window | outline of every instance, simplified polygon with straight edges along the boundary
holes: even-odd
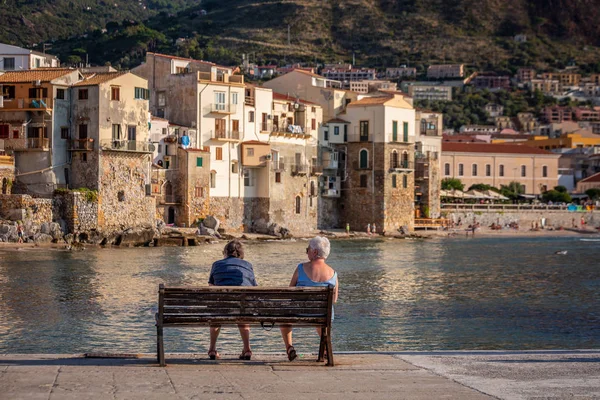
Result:
[[[403,175],[403,187],[405,190],[408,186],[408,179],[407,175]]]
[[[210,186],[211,188],[215,188],[216,186],[216,171],[212,170],[210,174]]]
[[[3,86],[2,90],[2,94],[5,100],[14,99],[15,97],[15,86]]]
[[[311,128],[312,130],[316,130],[316,119],[312,118],[314,119],[311,119]]]
[[[445,163],[444,168],[444,172],[445,176],[450,176],[450,165],[449,163]]]
[[[158,92],[157,95],[157,102],[159,107],[163,107],[166,106],[166,96],[165,92]],[[160,118],[160,115],[159,116]]]
[[[340,132],[339,127],[340,126],[335,126],[334,129],[334,135],[337,136],[338,136]]]
[[[125,192],[123,191],[119,191],[117,197],[118,197],[118,201],[121,202],[125,201]]]
[[[13,139],[18,139],[20,135],[19,134],[19,130],[13,130]]]
[[[188,68],[186,67],[182,67],[178,66],[175,68],[176,72],[174,73],[179,74],[184,74],[188,72]]]
[[[30,88],[28,92],[29,94],[29,98],[34,99],[48,98],[48,89],[46,88]]]
[[[79,134],[79,139],[85,139],[88,137],[87,126],[86,124],[81,124],[80,123],[78,132]]]
[[[243,173],[244,181],[244,186],[247,187],[253,187],[254,185],[254,171],[251,169],[246,168]]]
[[[300,214],[301,212],[301,198],[300,196],[296,196],[295,203],[295,212],[296,214]]]
[[[362,174],[361,176],[360,174],[360,187],[362,188],[366,188],[367,186],[367,182],[368,176],[366,174]]]
[[[81,162],[86,163],[87,161],[87,154],[86,152],[82,152],[81,155]]]
[[[0,139],[7,139],[9,138],[9,134],[10,126],[5,124],[1,125],[0,126]]]
[[[527,166],[523,165],[521,167],[521,177],[526,177],[526,167]]]
[[[81,100],[87,100],[88,98],[88,89],[79,89],[78,92],[78,99]]]
[[[119,140],[122,138],[121,131],[121,125],[117,124],[113,124],[112,127],[112,140]]]
[[[194,192],[194,196],[197,198],[203,197],[203,187],[200,187],[196,186]]]
[[[136,99],[149,100],[150,94],[148,89],[143,88],[135,87],[134,92],[134,98]]]
[[[159,144],[157,146],[157,152],[160,154],[162,154],[162,146],[163,145]]]
[[[226,107],[225,101],[226,97],[226,93],[224,92],[215,92],[215,110],[221,111],[225,111]]]
[[[215,150],[215,159],[218,160],[223,160],[223,152],[221,147],[217,147]]]
[[[203,165],[203,157],[197,157],[196,163],[196,167],[202,167]]]
[[[463,176],[464,174],[464,166],[462,163],[458,165],[458,174],[459,176]]]
[[[238,93],[232,93],[231,102],[232,104],[236,104],[237,106],[238,102]]]
[[[69,128],[67,127],[61,127],[61,139],[69,139]]]
[[[391,158],[390,161],[391,165],[390,166],[392,169],[399,168],[399,158],[398,154],[396,150],[393,150],[391,154]]]
[[[408,142],[409,140],[409,126],[408,122],[404,122],[403,125],[403,140],[404,142]]]
[[[56,96],[56,98],[61,100],[65,100],[65,89],[57,89]]]
[[[128,133],[127,140],[134,142],[136,141],[137,131],[137,127],[135,126],[128,126],[127,129],[128,129]]]
[[[478,168],[477,164],[473,164],[472,167],[472,176],[477,176],[478,172]]]
[[[281,172],[276,172],[275,175],[275,182],[277,183],[281,183]]]
[[[498,175],[501,177],[504,177],[504,165],[499,165],[499,171]]]
[[[246,148],[246,155],[249,157],[253,157],[254,155],[254,148]]]
[[[118,87],[111,87],[111,100],[114,101],[119,101],[120,99],[120,88]]]
[[[489,177],[491,176],[491,166],[490,164],[486,164],[485,169],[486,176]]]
[[[368,168],[368,152],[366,149],[362,149],[359,154],[359,167],[360,169],[364,169]]]
[[[4,61],[3,65],[3,69],[6,70],[14,70],[15,68],[15,59],[14,57],[8,58],[10,57],[6,57],[2,60]]]
[[[396,188],[397,186],[397,175],[393,174],[392,177],[392,188]]]
[[[316,196],[316,186],[315,181],[311,181],[310,184],[310,196]]]
[[[547,166],[543,166],[542,169],[542,177],[548,177],[548,168]]]
[[[392,121],[392,141],[397,142],[398,140],[398,121]]]
[[[405,150],[402,154],[402,168],[409,168],[409,157],[407,152]]]
[[[231,167],[231,171],[232,173],[236,173],[237,175],[238,171],[238,163],[237,161],[233,161]]]
[[[360,141],[363,142],[368,141],[369,135],[369,121],[360,121],[359,126],[360,137]]]
[[[314,107],[311,107],[311,111],[312,113],[316,113],[316,107],[312,106]]]
[[[248,121],[252,123],[253,122],[255,121],[255,112],[253,111],[249,111],[248,116]]]
[[[323,132],[324,134],[324,141],[329,141],[329,132],[326,128]]]
[[[347,132],[348,130],[348,126],[346,125],[344,125],[344,142],[347,142],[348,140]]]

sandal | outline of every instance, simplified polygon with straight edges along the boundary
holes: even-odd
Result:
[[[239,357],[240,360],[251,360],[252,354],[252,350],[251,352],[250,350],[246,352],[242,352],[242,353]]]
[[[287,350],[287,354],[289,362],[290,361],[292,361],[298,357],[296,352],[294,346],[289,346]]]
[[[212,360],[220,359],[220,357],[219,353],[215,350],[212,350],[208,352],[208,355],[211,361]]]

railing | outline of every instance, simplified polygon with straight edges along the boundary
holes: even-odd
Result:
[[[394,159],[390,160],[390,169],[395,170],[393,169],[410,170],[414,169],[414,162],[410,161],[400,160],[392,160]]]
[[[305,130],[305,127],[299,124],[299,125],[290,124],[286,123],[282,123],[277,125],[273,124],[272,128],[272,132],[274,133],[293,134],[304,134]]]
[[[254,106],[255,104],[255,97],[247,96],[245,96],[245,104],[249,106]]]
[[[4,155],[0,155],[0,166],[4,165],[5,166],[14,166],[14,158],[11,156]]]
[[[416,151],[418,152],[415,152],[415,160],[420,160],[424,161],[429,160],[437,160],[438,158],[438,152],[425,152],[427,153],[420,152]]]
[[[69,150],[74,151],[89,151],[93,150],[94,144],[93,146],[94,139],[90,138],[86,138],[88,139],[73,139],[69,140]]]
[[[323,173],[323,166],[321,165],[311,165],[311,175],[322,175]]]
[[[152,153],[156,147],[151,143],[138,141],[126,140],[114,140],[107,139],[100,141],[101,150],[114,151],[137,152]]]
[[[217,140],[240,140],[240,132],[238,131],[223,131],[220,130],[216,131],[210,131],[211,138]]]
[[[358,170],[371,170],[373,167],[372,162],[370,159],[366,164],[362,164],[358,161],[353,161],[353,169]]]
[[[214,113],[218,113],[231,114],[236,113],[237,109],[237,105],[236,104],[216,103],[212,103],[211,106],[211,112]]]
[[[417,163],[416,165],[415,172],[415,179],[429,179],[429,166],[425,164],[421,163]]]
[[[307,174],[308,172],[308,165],[306,164],[296,164],[292,165],[292,175],[300,175]]]
[[[49,147],[49,139],[45,138],[27,138],[26,141],[26,148],[29,149],[48,149]]]
[[[340,195],[340,191],[336,189],[324,189],[322,193],[322,196],[327,197],[339,197]]]
[[[285,171],[285,163],[282,161],[272,161],[271,166],[272,170],[275,171]]]
[[[12,99],[4,99],[2,108],[5,109],[50,109],[52,108],[49,102],[50,98],[16,98]]]
[[[441,208],[445,210],[457,210],[482,211],[482,212],[486,211],[495,212],[499,210],[510,211],[522,211],[520,210],[559,212],[569,211],[578,212],[598,212],[598,209],[591,210],[587,210],[585,206],[576,206],[577,209],[569,210],[567,205],[530,204],[460,204],[442,203]]]
[[[414,223],[414,227],[417,228],[437,228],[449,226],[450,222],[448,219],[439,219],[419,218],[415,218]]]

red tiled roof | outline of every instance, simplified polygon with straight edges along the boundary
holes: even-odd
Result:
[[[53,80],[69,74],[76,71],[75,69],[59,68],[45,68],[43,69],[39,69],[20,71],[10,71],[0,75],[0,83],[31,83],[38,80],[42,82],[49,82]]]
[[[297,101],[301,103],[313,105],[318,105],[318,104],[302,99],[287,95],[281,94],[282,93],[273,92],[273,99],[276,100],[290,101],[295,102]]]
[[[73,86],[95,86],[109,81],[126,74],[130,71],[117,71],[119,72],[97,73],[92,75],[88,77],[84,80],[77,83]]]
[[[393,97],[385,96],[382,96],[378,97],[366,97],[360,100],[352,102],[348,104],[348,107],[358,107],[376,105],[382,105],[393,99]]]
[[[335,118],[326,122],[327,124],[332,123],[344,124],[348,124],[351,123],[347,121],[339,118]]]
[[[581,183],[591,183],[600,182],[600,173],[597,173],[595,174],[579,181]]]
[[[535,147],[525,146],[521,145],[505,144],[472,143],[442,142],[442,152],[483,153],[491,153],[514,154],[539,154],[550,155],[555,154],[548,151]]]

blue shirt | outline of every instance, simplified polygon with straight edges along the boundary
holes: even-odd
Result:
[[[228,257],[226,258],[215,262],[212,266],[208,283],[217,286],[257,286],[257,284],[251,263],[235,257]]]

